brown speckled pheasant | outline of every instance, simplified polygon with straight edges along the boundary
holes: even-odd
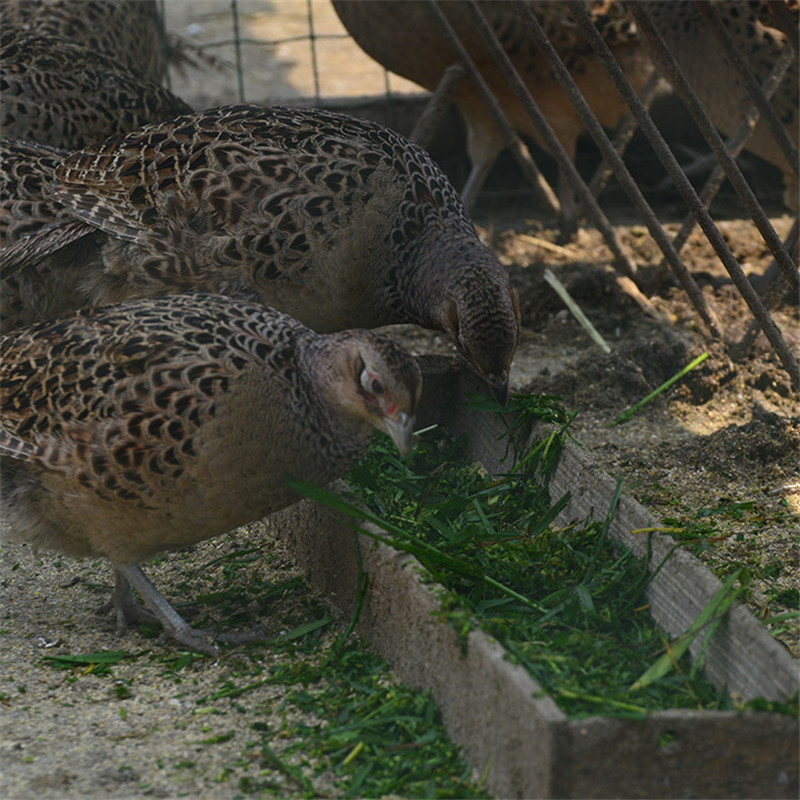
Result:
[[[347,473],[366,450],[374,427],[389,433],[403,454],[410,450],[414,415],[421,389],[421,377],[415,360],[384,333],[356,330],[321,336],[276,310],[220,296],[181,294],[80,312],[0,337],[2,406],[0,418],[3,517],[13,537],[60,553],[109,558],[118,575],[114,597],[119,627],[147,616],[131,595],[133,586],[170,636],[187,647],[213,653],[204,632],[190,628],[149,581],[137,564],[158,554],[210,538],[283,507],[298,499],[283,482],[287,473],[321,485]]]
[[[425,2],[414,0],[333,0],[333,5],[346,28],[363,50],[389,70],[435,91],[447,67],[457,61],[435,23]],[[511,2],[480,2],[480,8],[569,156],[574,158],[577,139],[584,129],[580,118],[527,33],[525,20]],[[583,39],[563,0],[527,2],[564,61],[600,124],[615,128],[629,111],[587,42]],[[472,169],[461,195],[468,207],[474,202],[491,167],[505,146],[504,139],[469,78],[460,81],[453,100],[465,120]],[[464,3],[444,2],[440,6],[517,132],[539,140],[535,128],[487,48]],[[643,88],[654,69],[644,45],[623,4],[614,0],[586,1],[592,17],[637,91]],[[558,192],[564,215],[573,214],[575,203],[570,185],[560,175]]]
[[[99,148],[70,154],[39,182],[51,216],[62,220],[0,251],[0,266],[5,276],[14,266],[17,245],[27,252],[22,262],[33,265],[5,282],[3,297],[6,330],[57,308],[108,303],[181,291],[211,291],[276,306],[320,332],[410,322],[449,333],[470,363],[489,381],[501,401],[506,396],[508,371],[518,335],[519,305],[504,268],[480,241],[454,189],[426,153],[396,133],[370,122],[322,110],[229,106],[184,116],[108,141]],[[52,164],[53,150],[32,163],[30,145],[15,157],[15,142],[5,142],[4,168],[12,185],[21,186],[18,174]],[[81,282],[54,298],[46,291],[50,275],[70,269],[81,271]],[[11,199],[4,217],[24,216]],[[76,240],[63,249],[64,232]]]
[[[648,3],[645,8],[683,70],[712,122],[726,135],[733,135],[753,101],[729,61],[722,46],[712,34],[694,3],[681,0]],[[767,3],[726,1],[712,4],[713,9],[740,56],[762,85],[783,49],[790,46],[784,33],[778,29]],[[777,167],[783,172],[786,206],[796,212],[798,208],[798,177],[762,118],[744,147]],[[772,101],[778,117],[784,124],[792,142],[797,148],[800,135],[800,61],[795,57]],[[800,4],[795,0],[788,0],[785,4],[797,25],[800,18]]]
[[[156,0],[0,0],[0,22],[4,31],[11,26],[23,28],[29,33],[62,38],[84,46],[135,74],[160,85],[165,75],[167,63],[167,48],[163,27]]]
[[[0,129],[5,135],[70,149],[79,149],[101,142],[110,136],[129,132],[147,123],[160,121],[191,111],[190,107],[172,93],[85,45],[72,42],[62,37],[29,33],[10,27],[0,34]]]

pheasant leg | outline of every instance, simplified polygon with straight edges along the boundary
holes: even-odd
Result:
[[[155,618],[163,625],[165,636],[190,649],[213,656],[218,655],[217,642],[238,645],[266,639],[265,631],[258,629],[246,632],[220,632],[209,629],[198,629],[191,626],[180,616],[144,573],[139,565],[124,565],[116,564],[115,569],[118,576],[118,582],[113,599],[116,605],[119,596],[124,604],[121,610],[117,604],[118,621],[121,613],[129,620],[144,621]],[[133,601],[131,587],[136,589],[150,613],[133,602],[138,609],[131,609],[127,604],[128,599]],[[127,598],[119,588],[121,579],[127,586]],[[132,611],[132,617],[127,615]]]
[[[103,615],[114,609],[116,620],[116,634],[121,637],[130,624],[146,624],[151,625],[159,622],[158,618],[139,603],[134,595],[128,579],[115,567],[115,587],[111,598],[98,609],[97,613]]]

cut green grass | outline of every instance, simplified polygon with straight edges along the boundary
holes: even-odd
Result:
[[[327,766],[344,797],[378,797],[386,795],[409,797],[486,797],[485,791],[471,782],[471,769],[444,732],[438,710],[430,694],[387,682],[384,661],[366,650],[363,643],[351,638],[341,649],[335,659],[325,662],[320,669],[312,667],[298,675],[297,665],[273,671],[272,679],[278,682],[294,680],[300,684],[289,693],[286,702],[325,721],[317,723],[297,722],[289,732],[296,741],[282,752],[283,759],[299,756]]]
[[[642,593],[649,579],[646,568],[628,553],[615,551],[607,535],[613,508],[605,521],[556,530],[544,480],[554,463],[569,419],[552,400],[514,399],[511,406],[519,411],[507,445],[516,449],[520,466],[510,474],[491,478],[480,465],[464,461],[458,443],[431,431],[408,463],[380,442],[352,474],[369,515],[385,523],[386,538],[418,555],[444,587],[440,615],[464,637],[478,625],[500,640],[513,659],[525,666],[571,717],[613,715],[640,717],[659,707],[730,708],[731,700],[694,675],[686,657],[652,625]],[[485,791],[445,732],[431,695],[392,682],[386,664],[352,635],[353,623],[339,627],[311,596],[301,577],[280,572],[268,582],[258,566],[274,557],[266,548],[240,546],[195,568],[185,562],[186,588],[212,624],[241,615],[243,628],[256,616],[270,614],[271,641],[225,652],[218,664],[196,654],[156,646],[151,653],[88,653],[47,658],[48,665],[71,671],[69,680],[106,680],[117,671],[117,683],[107,682],[125,720],[124,701],[136,696],[141,678],[121,676],[129,654],[145,669],[153,667],[175,683],[175,697],[192,704],[190,740],[205,751],[218,747],[233,755],[217,771],[216,781],[231,783],[241,796],[307,797],[326,796],[483,797]],[[725,500],[698,514],[697,524],[727,516],[753,513],[747,504]],[[560,426],[553,435],[528,450],[518,445],[540,416]],[[634,693],[629,687],[664,655],[671,668]],[[796,703],[778,704],[755,701],[748,706],[756,710],[796,713]],[[196,691],[196,674],[213,669],[217,676],[213,690]],[[281,687],[280,708],[270,707],[266,688]],[[197,769],[192,761],[159,766],[183,773]],[[472,407],[492,410],[492,401],[473,397]],[[720,616],[720,608],[709,612],[709,626]],[[0,703],[17,702],[8,690]],[[697,636],[705,636],[710,627],[698,627]],[[732,579],[732,591],[746,586]],[[360,578],[362,600],[367,577]],[[779,575],[780,563],[768,567]]]
[[[675,383],[690,371],[697,367],[708,357],[708,353],[704,352],[681,370],[670,378],[641,400],[636,403],[613,421],[609,423],[609,427],[613,427],[619,424],[629,421],[637,411]]]
[[[765,556],[763,543],[777,530],[785,532],[800,531],[800,515],[777,504],[751,499],[713,498],[707,505],[697,508],[685,505],[680,498],[671,498],[661,486],[656,485],[643,494],[641,501],[671,506],[662,518],[670,533],[682,546],[702,559],[713,573],[722,581],[739,568],[745,568],[752,580],[739,599],[750,603],[754,614],[767,625],[774,636],[784,639],[785,643],[797,638],[797,621],[800,617],[800,591],[793,587],[787,589],[779,579],[787,565]],[[763,587],[757,600],[753,600],[756,585]],[[752,495],[759,496],[755,489]],[[800,538],[795,532],[794,539]]]
[[[578,522],[564,529],[554,529],[553,520],[567,498],[551,504],[545,481],[560,445],[559,432],[525,451],[517,451],[519,466],[506,475],[489,476],[479,464],[462,459],[458,444],[438,430],[423,435],[408,461],[400,460],[388,445],[376,444],[349,477],[356,494],[354,503],[306,484],[291,484],[301,492],[381,528],[386,534],[364,533],[415,555],[435,581],[444,587],[441,614],[463,637],[477,626],[499,640],[512,657],[522,664],[571,718],[598,714],[630,716],[668,708],[725,709],[734,707],[726,692],[720,693],[689,663],[687,649],[692,637],[708,635],[738,591],[745,590],[744,571],[733,578],[726,594],[679,644],[668,644],[649,614],[644,590],[652,576],[647,565],[609,540],[608,531],[616,498],[604,523]],[[531,418],[540,414],[536,399],[519,398],[514,401],[521,414],[518,431],[530,430]],[[552,417],[563,423],[565,416],[551,413]]]
[[[663,677],[676,668],[679,661],[700,633],[704,632],[701,651],[704,652],[711,637],[736,598],[749,581],[745,570],[739,569],[731,575],[685,633],[666,646],[666,652],[642,675],[631,685],[631,691],[635,691],[644,687]],[[692,674],[696,674],[699,667],[702,663],[702,654],[695,662],[692,668]],[[733,587],[739,582],[738,589]]]
[[[43,660],[56,668],[67,670],[77,670],[83,675],[92,674],[96,676],[112,675],[111,667],[123,661],[137,659],[136,655],[126,651],[99,651],[90,653],[74,654],[57,654],[44,656]]]

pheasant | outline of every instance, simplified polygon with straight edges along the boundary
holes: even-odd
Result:
[[[694,3],[674,0],[667,3],[648,3],[645,8],[683,70],[712,122],[726,135],[732,135],[743,119],[752,101],[748,92],[729,61],[722,46],[711,33]],[[735,49],[761,85],[783,49],[790,46],[784,33],[778,28],[766,2],[728,2],[711,5]],[[785,190],[784,200],[787,207],[796,213],[798,207],[798,184],[797,165],[792,166],[762,118],[745,145],[746,149],[779,168],[783,174]],[[791,142],[797,149],[800,132],[798,101],[800,91],[800,64],[795,57],[772,100],[778,118],[784,123]],[[794,0],[785,3],[796,25],[800,16],[800,5]]]
[[[57,37],[90,48],[93,52],[110,59],[132,73],[159,85],[164,79],[167,67],[167,44],[156,0],[0,0],[0,19],[4,31],[11,26],[24,28],[29,33],[51,37]]]
[[[322,485],[348,472],[367,449],[374,427],[388,433],[404,456],[410,450],[414,416],[421,390],[421,377],[416,361],[387,334],[358,329],[320,336],[287,315],[269,308],[217,295],[176,295],[81,311],[0,337],[2,402],[0,418],[3,517],[12,538],[70,555],[107,558],[117,574],[113,598],[119,631],[129,623],[148,619],[147,608],[163,625],[166,634],[184,646],[204,652],[216,651],[205,632],[189,627],[137,566],[155,555],[213,537],[286,506],[298,499],[283,481],[288,474]],[[218,641],[238,641],[237,634],[220,634]],[[135,602],[130,587],[138,591],[147,609]]]
[[[79,149],[101,142],[110,136],[125,133],[150,122],[158,122],[192,110],[189,106],[172,93],[86,45],[75,43],[59,36],[29,33],[10,26],[0,36],[0,129],[5,135],[70,149]]]
[[[24,207],[33,203],[59,222],[15,238],[0,253],[0,268],[4,277],[25,265],[4,284],[5,330],[51,311],[187,291],[209,291],[277,307],[320,332],[409,322],[450,333],[464,357],[489,383],[499,400],[506,399],[509,368],[519,331],[519,303],[505,270],[480,240],[455,190],[429,156],[397,133],[371,122],[324,110],[236,105],[199,112],[110,139],[98,148],[59,156],[58,151],[5,141],[3,165],[12,187],[23,185],[18,176],[40,168],[49,174],[27,179],[27,186],[42,187],[39,197],[10,197],[0,215],[25,228]],[[80,272],[78,283],[54,297],[46,290],[52,275]]]
[[[415,0],[332,0],[335,9],[346,28],[363,50],[386,68],[432,91],[437,88],[446,69],[458,60],[435,24],[426,3]],[[527,33],[526,21],[512,2],[480,2],[480,8],[568,155],[574,159],[578,137],[584,130],[577,112]],[[589,45],[580,34],[564,2],[560,0],[527,2],[571,73],[600,124],[616,128],[629,110]],[[467,207],[472,206],[494,162],[505,146],[504,138],[471,81],[462,78],[452,99],[464,118],[467,130],[467,145],[472,168],[461,194]],[[486,46],[465,3],[446,2],[439,5],[503,109],[515,130],[542,143],[536,129]],[[612,0],[586,2],[593,19],[638,93],[643,89],[654,69],[647,50],[622,3]],[[558,193],[564,220],[574,216],[576,203],[571,188],[563,175],[559,175]]]

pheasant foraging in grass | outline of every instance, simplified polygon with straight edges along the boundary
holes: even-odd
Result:
[[[147,123],[161,121],[192,110],[189,106],[170,92],[89,46],[58,36],[29,33],[11,26],[0,34],[0,129],[4,135],[70,149],[77,149],[100,143],[110,136],[129,132]]]
[[[0,252],[2,274],[6,276],[23,263],[26,267],[5,281],[3,297],[6,330],[50,311],[186,291],[210,291],[275,306],[320,332],[407,322],[448,332],[469,362],[487,380],[500,400],[506,397],[508,373],[519,330],[519,302],[503,267],[480,241],[453,187],[426,153],[396,133],[376,124],[327,111],[238,105],[195,113],[109,140],[100,147],[67,155],[51,169],[58,154],[41,148],[41,159],[32,158],[31,146],[4,142],[6,180],[26,197],[9,199],[0,219],[15,219],[17,229],[25,229],[24,205],[34,203],[58,222],[36,231],[8,235],[13,244]],[[71,289],[52,297],[46,289],[55,274],[70,271],[81,276]],[[30,170],[50,173],[31,179]]]
[[[132,598],[132,586],[172,638],[190,648],[213,653],[205,632],[192,629],[147,579],[137,563],[155,555],[207,539],[286,506],[298,499],[283,482],[287,473],[321,485],[347,473],[366,450],[374,427],[389,433],[403,455],[410,450],[414,416],[421,390],[421,375],[414,359],[384,333],[356,330],[320,336],[287,315],[265,307],[220,296],[180,294],[84,311],[0,337],[2,404],[0,423],[3,516],[14,538],[63,553],[110,559],[118,579],[113,597],[119,628],[148,615]],[[222,635],[220,641],[242,640],[234,634]]]
[[[446,69],[458,60],[435,23],[426,2],[415,0],[332,0],[336,11],[349,33],[368,55],[390,70],[432,91],[438,87]],[[569,156],[574,159],[577,140],[584,129],[578,114],[531,38],[526,19],[514,2],[480,2],[480,9]],[[524,3],[535,15],[564,62],[599,122],[608,127],[617,127],[629,110],[586,40],[582,36],[563,0],[536,1]],[[467,142],[472,168],[462,193],[465,204],[470,208],[497,157],[505,147],[504,138],[470,79],[462,78],[452,100],[462,114],[467,128]],[[539,134],[494,59],[472,19],[467,3],[445,2],[439,5],[516,131],[539,140]],[[623,3],[613,0],[586,3],[595,23],[638,93],[643,89],[654,69],[646,48]],[[576,208],[570,184],[560,174],[558,192],[566,224],[572,224]]]

